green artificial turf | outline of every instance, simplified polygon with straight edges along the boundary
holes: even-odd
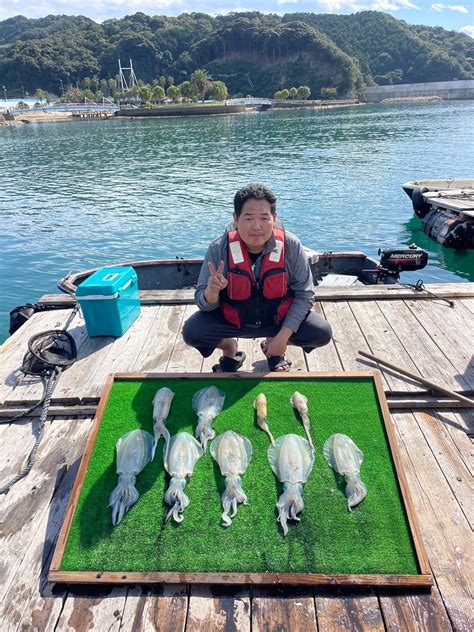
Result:
[[[231,572],[418,574],[417,560],[395,472],[373,381],[369,378],[305,378],[297,379],[176,379],[115,382],[110,394],[78,503],[61,565],[62,571]],[[230,528],[221,527],[221,495],[224,488],[223,477],[208,450],[197,464],[185,490],[191,500],[181,524],[163,522],[167,511],[164,495],[169,479],[163,467],[161,438],[154,462],[150,463],[136,479],[140,498],[117,527],[112,526],[108,498],[117,483],[115,445],[120,436],[137,427],[152,432],[152,399],[157,389],[168,385],[175,393],[167,425],[172,435],[180,431],[194,432],[197,417],[191,407],[192,395],[200,389],[213,383],[226,392],[225,408],[212,424],[218,435],[230,428],[248,437],[253,445],[252,461],[242,479],[250,505],[240,506]],[[268,423],[275,438],[288,433],[304,434],[304,429],[289,400],[295,389],[307,395],[316,454],[314,467],[303,493],[304,504],[300,523],[289,521],[289,535],[283,536],[275,505],[283,489],[267,462],[268,436],[258,428],[252,402],[263,391],[268,400]],[[323,456],[322,449],[327,438],[336,431],[349,435],[364,454],[361,476],[369,491],[366,499],[349,514],[344,490],[345,481],[330,468]]]

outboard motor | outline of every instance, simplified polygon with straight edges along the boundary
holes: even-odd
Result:
[[[411,244],[408,248],[403,248],[379,249],[380,260],[378,269],[379,271],[379,277],[378,281],[383,283],[387,277],[398,278],[401,272],[406,271],[413,271],[422,269],[428,264],[428,253],[424,250],[420,248],[415,244]]]

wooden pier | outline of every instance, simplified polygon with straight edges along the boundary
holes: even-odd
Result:
[[[472,537],[473,515],[471,465],[474,408],[463,408],[457,401],[427,391],[419,384],[383,368],[382,375],[403,465],[435,583],[430,593],[388,589],[333,589],[250,586],[166,585],[105,587],[49,585],[46,578],[55,543],[88,436],[96,406],[107,376],[112,372],[209,372],[220,354],[205,359],[184,344],[181,335],[183,321],[195,311],[191,291],[142,292],[142,314],[122,338],[88,338],[79,313],[68,326],[78,345],[78,361],[59,378],[37,459],[31,473],[0,498],[0,630],[92,630],[103,631],[176,630],[191,632],[198,630],[278,631],[399,630],[472,630]],[[320,289],[315,307],[332,325],[335,339],[327,346],[308,355],[295,348],[288,349],[293,371],[342,371],[378,368],[366,360],[357,361],[358,349],[378,355],[411,372],[472,398],[474,391],[474,283],[426,286],[453,301],[455,306],[399,286]],[[65,308],[36,314],[0,347],[0,415],[7,418],[37,400],[42,392],[39,382],[30,379],[17,383],[16,376],[30,336],[41,331],[63,327],[72,310],[66,297],[45,297],[44,302],[59,303]],[[0,425],[0,484],[5,483],[22,467],[35,439],[37,416],[14,424]],[[267,371],[258,340],[242,340],[240,348],[246,351],[245,371],[262,372]]]

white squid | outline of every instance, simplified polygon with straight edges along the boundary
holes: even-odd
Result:
[[[278,438],[273,445],[269,446],[267,454],[271,468],[283,485],[284,490],[277,503],[279,514],[278,519],[282,526],[285,537],[288,532],[287,520],[301,520],[297,515],[305,508],[302,496],[303,485],[308,479],[314,463],[314,453],[307,440],[298,435],[288,434]]]
[[[242,488],[241,476],[245,473],[252,456],[252,445],[248,438],[244,437],[239,434],[229,430],[217,437],[212,443],[210,447],[210,451],[212,456],[219,465],[222,474],[225,478],[226,488],[222,495],[222,501],[223,511],[222,516],[223,526],[230,526],[237,512],[238,503],[248,504],[248,499]],[[229,518],[229,513],[232,508],[232,513]]]
[[[364,499],[367,494],[367,489],[360,477],[360,467],[363,461],[363,453],[348,436],[340,433],[336,433],[327,440],[324,445],[323,452],[324,456],[329,464],[335,471],[344,476],[347,482],[345,493],[348,499],[348,508],[351,513],[353,507],[357,505]]]
[[[178,523],[182,522],[184,518],[182,514],[184,510],[189,504],[189,498],[184,492],[184,488],[188,477],[192,475],[195,465],[204,452],[202,448],[193,436],[186,432],[179,432],[170,439],[169,445],[165,445],[164,450],[164,465],[166,470],[171,477],[170,483],[165,495],[165,502],[171,507],[166,516],[166,522],[172,517]]]
[[[171,403],[175,394],[172,390],[166,387],[163,387],[156,392],[153,401],[153,425],[154,439],[152,451],[152,460],[154,459],[156,448],[160,437],[163,437],[165,441],[165,447],[169,446],[170,436],[169,430],[165,427],[165,422],[169,414]]]
[[[112,509],[112,522],[114,526],[120,523],[124,515],[128,510],[139,498],[139,493],[135,487],[136,477],[151,460],[151,456],[153,441],[151,434],[143,430],[136,429],[127,433],[119,439],[116,445],[117,457],[117,473],[119,476],[118,484],[111,494],[109,500],[109,505]]]
[[[210,386],[202,389],[195,393],[192,400],[192,406],[197,415],[199,420],[195,432],[196,437],[200,442],[205,452],[207,446],[207,442],[215,437],[216,434],[211,425],[213,420],[221,411],[223,407],[225,399],[225,393],[214,386]]]

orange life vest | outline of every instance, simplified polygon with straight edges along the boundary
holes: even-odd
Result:
[[[221,311],[224,318],[239,329],[243,325],[250,325],[263,326],[273,324],[281,324],[293,300],[293,293],[288,287],[288,274],[285,268],[285,252],[284,229],[274,228],[273,233],[276,243],[275,249],[264,255],[258,283],[255,277],[247,247],[236,230],[229,231],[227,236],[228,240],[227,250],[228,262],[228,268],[227,275],[228,285],[220,294]]]

